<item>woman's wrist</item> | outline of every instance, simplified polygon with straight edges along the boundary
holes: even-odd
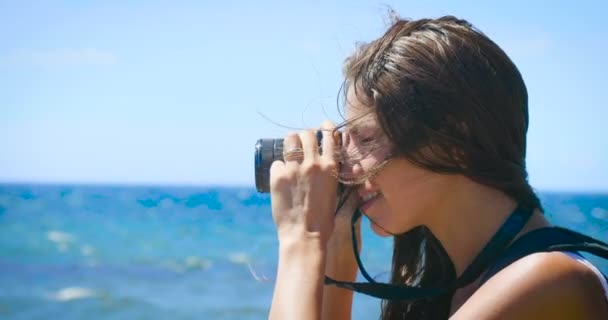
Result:
[[[319,256],[324,256],[327,250],[327,241],[317,236],[292,236],[288,237],[279,237],[279,255],[287,257],[294,258],[300,255],[308,256],[313,255],[310,257]]]
[[[326,242],[314,234],[291,232],[279,232],[279,257],[273,302],[271,310],[271,318],[282,319],[292,318],[294,314],[298,318],[308,318],[321,312],[324,283],[326,250]]]
[[[278,272],[284,277],[288,278],[291,283],[300,286],[313,286],[317,285],[322,287],[325,274],[326,262],[326,252],[323,246],[313,241],[290,241],[288,242],[281,242],[279,246],[279,257]]]

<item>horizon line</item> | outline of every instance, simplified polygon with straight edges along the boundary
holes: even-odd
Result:
[[[5,186],[9,185],[18,186],[69,186],[92,187],[121,187],[130,188],[145,187],[152,188],[156,187],[161,188],[245,188],[255,190],[255,185],[243,182],[225,183],[217,182],[213,183],[209,182],[144,182],[124,181],[120,182],[112,181],[32,181],[0,180],[0,186]],[[534,190],[539,193],[550,194],[564,193],[571,194],[602,195],[608,196],[608,190],[599,190],[587,189],[589,190],[578,189],[536,188],[532,186]]]

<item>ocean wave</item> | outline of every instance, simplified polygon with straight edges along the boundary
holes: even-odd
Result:
[[[586,222],[587,218],[581,210],[578,205],[572,204],[567,204],[559,207],[558,209],[560,213],[559,218],[560,222],[567,225],[576,224],[581,224]]]
[[[89,245],[84,245],[80,247],[80,251],[83,256],[91,256],[95,254],[95,249],[93,246]]]
[[[53,242],[58,243],[69,243],[75,240],[75,238],[72,234],[65,232],[54,230],[50,230],[52,231],[47,232],[47,239]]]
[[[98,294],[94,290],[84,287],[67,287],[61,289],[54,292],[50,295],[50,299],[60,302],[64,302],[82,299],[93,298]]]
[[[86,204],[88,199],[85,198],[85,194],[81,191],[75,191],[71,192],[62,192],[61,196],[65,202],[65,204],[69,207],[73,209],[78,209],[82,207]]]
[[[184,264],[187,269],[206,269],[210,268],[213,264],[212,261],[195,256],[189,256],[184,259]]]
[[[162,209],[171,209],[173,208],[175,203],[174,202],[172,199],[166,198],[164,199],[163,199],[158,203],[158,207],[159,207]]]
[[[603,220],[608,220],[608,210],[599,207],[595,207],[597,208],[592,209],[590,214],[595,218]]]
[[[70,244],[75,241],[76,237],[69,233],[55,230],[50,230],[52,231],[47,232],[47,239],[52,242],[55,243],[59,252],[67,252],[69,249]]]
[[[205,270],[210,269],[213,265],[213,261],[196,256],[189,256],[180,261],[172,261],[161,263],[162,267],[163,267],[177,273],[183,273],[188,271]]]
[[[250,263],[251,261],[250,257],[245,253],[239,252],[235,253],[233,253],[228,256],[228,260],[233,263],[236,264],[246,265]]]

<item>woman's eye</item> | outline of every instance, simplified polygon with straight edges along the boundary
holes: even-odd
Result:
[[[354,132],[350,132],[346,135],[347,137],[347,141],[351,141],[352,142],[356,145],[366,144],[374,142],[377,138],[375,134],[365,133],[367,134],[361,134],[361,132],[357,132],[353,131]]]
[[[374,141],[374,138],[372,137],[363,137],[365,138],[361,138],[360,141],[362,143],[370,143]]]

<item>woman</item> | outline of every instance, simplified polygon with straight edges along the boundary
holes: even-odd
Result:
[[[352,292],[333,286],[324,286],[324,275],[343,281],[354,281],[358,269],[350,245],[350,214],[358,207],[372,222],[372,228],[380,236],[395,236],[391,284],[438,287],[452,283],[459,278],[510,216],[522,208],[529,208],[529,217],[515,239],[533,230],[549,226],[538,198],[528,183],[525,167],[526,133],[528,125],[527,94],[524,83],[516,67],[498,46],[467,22],[453,17],[443,17],[438,19],[397,20],[382,37],[360,48],[345,64],[346,119],[340,148],[338,129],[325,122],[321,149],[313,130],[289,135],[284,140],[284,161],[275,161],[271,168],[271,203],[279,240],[279,263],[270,319],[351,319]],[[569,252],[546,252],[527,255],[494,274],[486,281],[477,280],[466,286],[432,298],[409,301],[384,301],[381,319],[593,319],[608,319],[608,289],[596,268]],[[356,190],[335,216],[338,180]]]

